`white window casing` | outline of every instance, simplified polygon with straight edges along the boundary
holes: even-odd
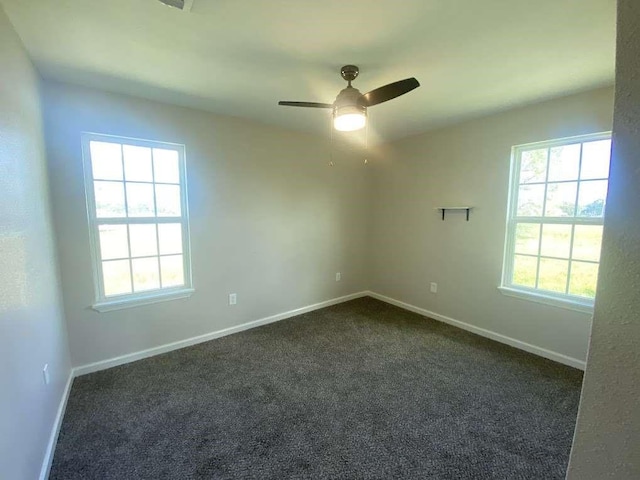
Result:
[[[585,312],[592,312],[594,301],[608,179],[611,144],[611,134],[607,132],[517,146],[512,149],[510,184],[502,283],[499,289],[503,294]]]
[[[185,150],[184,145],[90,133],[82,133],[82,147],[86,196],[95,293],[94,309],[101,312],[187,297],[193,293],[191,269]]]

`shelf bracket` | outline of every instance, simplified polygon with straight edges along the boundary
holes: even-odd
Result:
[[[443,207],[438,207],[438,208],[442,213],[441,218],[443,222],[445,220],[446,210],[465,210],[466,212],[466,221],[469,221],[470,215],[470,211],[472,207],[449,207],[451,208]]]

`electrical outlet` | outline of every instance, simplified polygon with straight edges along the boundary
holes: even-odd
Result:
[[[438,284],[435,282],[431,282],[430,285],[430,292],[434,294],[436,294],[438,289]]]
[[[233,293],[231,294],[229,294],[229,305],[236,305],[237,303],[237,294]]]
[[[50,381],[50,376],[48,366],[48,364],[45,364],[43,368],[43,381],[45,385],[49,385]]]
[[[337,272],[335,278],[336,278],[336,282],[341,281],[341,273],[339,272]]]

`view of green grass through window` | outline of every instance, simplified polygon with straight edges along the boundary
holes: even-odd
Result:
[[[527,290],[539,290],[560,296],[591,299],[595,297],[603,229],[603,222],[608,183],[611,143],[609,135],[598,135],[589,136],[514,148],[514,179],[508,228],[507,255],[505,286]]]
[[[87,149],[90,178],[87,185],[91,223],[94,229],[96,264],[99,276],[100,298],[110,298],[185,286],[185,234],[186,230],[181,179],[182,161],[180,149],[176,146],[138,141],[129,145],[124,139],[92,140],[88,141]]]

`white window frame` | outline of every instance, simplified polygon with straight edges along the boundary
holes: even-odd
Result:
[[[521,162],[522,153],[526,151],[544,148],[551,148],[565,145],[612,139],[611,131],[570,137],[515,146],[512,149],[510,182],[509,186],[505,244],[501,285],[498,289],[506,295],[586,313],[593,313],[594,299],[563,293],[552,292],[512,283],[515,254],[516,226],[518,222],[523,223],[529,221],[533,223],[571,225],[604,225],[604,217],[545,217],[547,190],[549,169],[547,164],[542,216],[536,217],[518,217],[517,212]],[[570,259],[572,254],[574,229],[572,227]],[[571,269],[569,265],[568,282],[571,274]],[[541,257],[539,249],[537,258]],[[593,180],[605,180],[603,179],[589,179]]]
[[[190,237],[186,173],[186,153],[184,145],[172,143],[86,132],[82,132],[81,138],[84,174],[85,194],[86,198],[89,230],[90,248],[92,258],[95,301],[91,308],[99,312],[104,312],[188,297],[194,292],[191,273]],[[95,141],[153,148],[160,148],[176,150],[179,156],[179,169],[181,217],[122,217],[98,218],[96,206],[90,148],[90,141]],[[104,293],[102,262],[100,247],[99,224],[114,224],[123,225],[144,224],[177,223],[182,224],[182,248],[184,285],[116,295],[107,297]],[[125,209],[127,208],[126,189],[125,190]],[[154,205],[156,203],[154,187]],[[121,155],[121,161],[125,161]]]

